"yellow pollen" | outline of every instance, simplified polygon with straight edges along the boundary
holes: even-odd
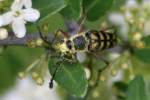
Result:
[[[17,17],[21,15],[22,14],[18,11],[17,10],[14,14],[15,17]]]

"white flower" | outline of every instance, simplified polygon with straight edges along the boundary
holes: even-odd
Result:
[[[109,20],[110,22],[118,26],[124,25],[125,22],[126,24],[124,16],[122,14],[118,13],[112,13],[111,15],[110,13]]]
[[[60,98],[58,93],[57,92],[57,88],[54,87],[53,89],[49,89],[48,86],[49,79],[48,78],[44,79],[47,81],[43,84],[45,85],[40,86],[36,86],[32,80],[30,79],[32,78],[27,77],[29,78],[26,78],[22,80],[16,80],[16,85],[14,86],[8,91],[5,94],[1,95],[0,96],[0,100],[62,100],[62,98]]]
[[[128,34],[127,34],[129,30],[129,28],[124,16],[122,14],[118,13],[113,13],[111,14],[110,14],[109,18],[108,18],[110,22],[119,27],[120,35],[120,36],[126,40],[128,39]]]
[[[0,27],[3,26],[10,24],[12,25],[12,28],[16,36],[16,37],[20,38],[24,37],[26,33],[26,29],[25,25],[27,21],[29,22],[33,22],[37,21],[40,16],[40,12],[38,10],[31,8],[32,4],[31,5],[31,0],[15,0],[12,5],[11,7],[11,11],[7,12],[0,16]],[[26,8],[23,8],[24,7]]]
[[[3,40],[7,38],[8,36],[8,31],[4,28],[0,28],[0,40]]]
[[[137,8],[138,6],[137,2],[135,1],[137,0],[128,0],[126,4],[126,6],[127,8],[132,10],[133,9]]]
[[[11,5],[11,9],[18,9],[18,5],[21,9],[24,5],[25,8],[31,8],[32,6],[32,1],[30,0],[14,0],[13,4]]]

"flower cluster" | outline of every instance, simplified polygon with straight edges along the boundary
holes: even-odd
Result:
[[[10,11],[7,12],[1,15],[0,16],[0,27],[8,25],[11,25],[12,29],[14,33],[17,38],[23,38],[25,36],[26,32],[26,28],[25,26],[26,22],[34,22],[38,20],[40,16],[40,12],[36,9],[32,8],[32,1],[30,0],[14,0],[14,1],[11,6]],[[1,35],[6,35],[2,32],[0,32]],[[5,36],[4,36],[4,37],[8,38]],[[4,28],[3,29],[4,31]]]
[[[146,37],[150,35],[149,32],[150,34],[150,23],[149,19],[150,11],[150,1],[148,0],[143,0],[142,2],[138,2],[135,0],[128,0],[125,6],[121,7],[121,12],[117,12],[110,14],[109,18],[110,22],[114,24],[119,27],[122,38],[126,40],[129,39],[130,39],[131,43],[137,47],[138,48],[143,48],[144,46],[144,42],[142,40],[143,37]]]
[[[108,17],[109,25],[110,23],[117,27],[118,29],[118,30],[117,34],[121,40],[126,41],[124,42],[129,42],[132,47],[134,47],[135,50],[141,50],[147,48],[147,44],[146,46],[145,43],[144,38],[150,36],[150,16],[149,18],[150,12],[150,0],[140,0],[142,1],[134,0],[127,0],[125,5],[121,6],[120,10],[110,13]],[[113,61],[111,64],[112,67],[111,68],[107,70],[113,76],[123,76],[123,77],[122,78],[118,78],[117,80],[123,79],[123,78],[124,77],[126,72],[128,72],[129,77],[127,78],[132,79],[133,79],[136,72],[134,68],[134,63],[136,62],[133,62],[132,53],[127,50],[118,55],[120,57],[114,57],[114,54],[111,54],[112,57],[109,58],[114,59],[116,58],[118,60]],[[108,72],[103,72],[105,73],[101,75],[101,80],[103,81],[106,79]],[[115,77],[114,79],[113,77],[110,81],[116,81]],[[120,75],[120,70],[121,72],[122,75]]]

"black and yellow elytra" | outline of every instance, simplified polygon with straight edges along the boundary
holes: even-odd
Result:
[[[108,32],[102,31],[91,30],[89,31],[78,34],[76,34],[66,39],[66,37],[63,42],[64,43],[61,43],[57,45],[57,49],[64,55],[68,55],[69,53],[69,55],[74,54],[78,52],[89,52],[100,51],[110,48],[114,47],[117,43],[117,37],[115,33]]]
[[[115,46],[117,42],[117,38],[115,33],[111,33],[103,31],[100,31],[92,30],[87,32],[86,31],[85,36],[89,39],[88,50],[88,51],[92,51],[90,52],[95,51],[103,50],[114,47]]]

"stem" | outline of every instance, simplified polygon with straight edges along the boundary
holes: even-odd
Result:
[[[30,45],[28,43],[31,41],[36,41],[37,39],[41,39],[40,35],[39,34],[39,33],[28,34],[24,37],[22,38],[18,38],[14,36],[12,32],[11,33],[10,31],[9,36],[8,38],[4,40],[0,40],[0,47],[3,46],[26,46]],[[50,35],[53,33],[48,33],[50,34],[46,37],[50,40],[52,39]],[[43,44],[44,45],[38,46],[37,45],[34,47],[43,47],[43,48],[47,46]]]
[[[93,90],[94,90],[98,87],[100,79],[99,81],[99,77],[100,77],[102,72],[107,68],[109,67],[110,63],[104,60],[103,60],[106,64],[106,66],[101,69],[98,70],[96,75],[96,79],[94,80],[94,84],[92,85],[90,85],[89,84],[88,89],[87,93],[83,99],[84,100],[88,100],[89,95],[91,94]],[[93,77],[93,74],[91,74],[91,77]],[[92,61],[90,64],[92,65]]]

